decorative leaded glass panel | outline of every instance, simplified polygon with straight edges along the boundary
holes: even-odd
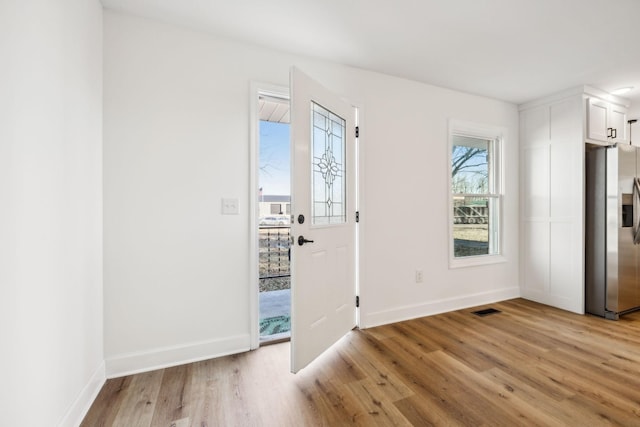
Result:
[[[346,223],[346,197],[345,164],[346,143],[345,138],[345,120],[319,105],[312,102],[311,114],[312,118],[312,168],[313,172],[312,185],[312,222],[315,225]]]

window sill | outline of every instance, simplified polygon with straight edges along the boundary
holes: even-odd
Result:
[[[449,268],[451,269],[471,267],[503,263],[507,262],[507,259],[502,255],[484,255],[480,256],[474,256],[459,258],[453,258],[449,260]]]

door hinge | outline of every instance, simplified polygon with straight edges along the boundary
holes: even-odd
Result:
[[[356,211],[355,214],[355,222],[358,223],[359,223],[360,217],[359,211]]]
[[[360,303],[359,296],[356,296],[356,308],[359,308]]]
[[[359,136],[359,126],[356,126],[355,129],[355,137],[358,138]]]

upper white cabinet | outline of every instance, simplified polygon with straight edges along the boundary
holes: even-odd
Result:
[[[610,104],[609,115],[609,120],[610,126],[613,130],[613,142],[619,142],[627,143],[629,142],[627,118],[627,109],[618,105],[614,104]]]
[[[608,102],[598,98],[590,97],[587,104],[587,115],[586,119],[587,127],[587,140],[594,142],[613,143],[624,142],[628,142],[626,117],[627,109],[614,103]]]

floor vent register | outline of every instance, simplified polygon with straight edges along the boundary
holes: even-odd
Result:
[[[499,313],[502,311],[492,308],[486,308],[488,309],[484,309],[472,312],[472,314],[482,317],[487,316],[493,314]]]

